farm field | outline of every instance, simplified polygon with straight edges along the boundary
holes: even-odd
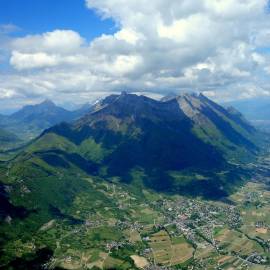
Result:
[[[57,268],[74,270],[87,269],[160,269],[217,269],[236,270],[241,269],[268,270],[270,263],[269,251],[270,247],[270,193],[267,181],[249,181],[229,197],[227,201],[214,201],[177,195],[172,196],[168,194],[154,192],[150,189],[142,188],[139,183],[133,186],[121,183],[121,185],[114,178],[110,184],[101,178],[94,176],[90,177],[77,171],[67,174],[59,170],[56,177],[41,178],[26,185],[23,181],[17,183],[16,203],[27,205],[28,199],[35,200],[34,193],[30,192],[41,186],[46,190],[46,196],[40,196],[36,203],[42,213],[42,218],[37,221],[34,211],[23,223],[18,223],[10,217],[0,228],[0,232],[11,239],[4,246],[5,254],[0,260],[1,265],[11,260],[11,265],[32,263],[28,254],[35,254],[46,245],[50,258],[45,267],[51,269]],[[44,202],[49,202],[56,187],[64,192],[66,188],[82,189],[69,201],[63,199],[62,194],[58,194],[59,199],[58,208],[43,208]],[[8,177],[6,168],[0,168],[1,177],[6,184],[13,180]],[[22,259],[18,262],[11,259],[15,256]],[[10,190],[11,197],[15,190]]]

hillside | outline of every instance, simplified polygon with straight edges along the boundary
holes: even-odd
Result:
[[[158,101],[142,96],[123,93],[119,95],[112,95],[99,102],[84,116],[71,124],[63,123],[46,130],[10,161],[0,163],[0,240],[1,254],[0,267],[11,269],[34,269],[46,263],[50,269],[77,269],[98,267],[104,269],[139,269],[131,256],[135,254],[143,256],[145,264],[154,259],[144,251],[152,247],[158,263],[165,265],[181,265],[192,258],[197,246],[197,241],[182,234],[176,222],[176,217],[181,217],[194,225],[209,224],[213,221],[239,228],[241,224],[238,212],[217,200],[228,200],[239,185],[244,183],[250,172],[229,163],[244,150],[252,156],[258,150],[255,143],[256,132],[236,110],[226,110],[202,95],[183,95],[164,101]],[[166,245],[167,253],[165,257],[160,255],[159,241]],[[182,250],[183,257],[174,257],[175,249]],[[217,202],[208,202],[199,198],[213,199]],[[168,230],[160,224],[172,224]],[[260,246],[256,246],[257,252],[264,252]],[[232,237],[236,234],[232,228]]]
[[[21,140],[14,134],[10,132],[0,128],[0,151],[1,151],[5,150],[11,147],[15,147],[21,143]]]
[[[251,158],[258,150],[255,141],[256,130],[247,123],[239,113],[227,110],[211,101],[202,95],[182,95],[165,102],[155,100],[142,96],[123,93],[119,95],[113,95],[106,98],[99,103],[86,115],[72,124],[62,123],[47,130],[26,149],[27,163],[29,152],[33,156],[54,167],[68,166],[72,164],[90,174],[109,179],[116,177],[122,182],[128,183],[133,181],[133,173],[140,171],[145,175],[141,179],[146,186],[157,190],[166,191],[183,192],[213,196],[219,196],[226,194],[224,187],[220,190],[220,185],[225,185],[229,189],[234,180],[227,183],[224,179],[220,182],[213,177],[208,176],[215,172],[230,169],[232,162],[239,163],[243,155]],[[205,175],[207,180],[198,184],[196,180],[192,179],[183,183],[181,173],[195,171]],[[20,159],[24,160],[22,154]]]
[[[63,136],[77,145],[90,138],[97,142],[102,146],[115,149],[118,143],[120,147],[114,154],[119,153],[128,144],[135,145],[137,155],[147,156],[147,147],[151,144],[151,151],[154,158],[150,158],[152,163],[160,152],[165,156],[168,151],[171,158],[168,162],[173,170],[173,160],[178,162],[175,169],[184,168],[195,164],[195,167],[206,165],[207,168],[211,162],[214,168],[218,163],[222,163],[221,158],[233,158],[235,153],[239,158],[239,153],[243,151],[246,155],[254,153],[257,149],[255,141],[256,135],[256,130],[245,120],[241,114],[231,109],[227,110],[202,95],[186,94],[177,97],[165,102],[160,102],[146,97],[122,93],[120,96],[114,95],[107,98],[93,108],[91,112],[80,119],[72,125],[56,126],[46,131],[45,134],[52,133]],[[205,153],[211,152],[209,164],[203,164],[205,161]],[[175,157],[171,147],[172,143],[175,147]],[[134,157],[134,162],[140,162],[141,159]],[[163,163],[167,158],[161,157]],[[147,160],[141,163],[146,164]],[[196,150],[196,155],[192,153]],[[112,160],[112,155],[108,160]]]
[[[0,129],[0,141],[3,142],[12,142],[18,140],[18,138],[13,134],[3,129]]]

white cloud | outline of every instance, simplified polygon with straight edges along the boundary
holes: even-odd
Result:
[[[150,2],[146,0],[87,0],[86,4],[88,8],[96,10],[100,16],[114,19],[119,29],[116,33],[109,35],[103,35],[93,40],[88,44],[80,34],[70,30],[60,30],[17,38],[12,41],[10,47],[11,52],[10,63],[15,69],[8,79],[0,74],[0,82],[5,89],[12,89],[16,92],[28,98],[32,96],[50,96],[65,99],[83,100],[93,93],[119,91],[123,89],[152,93],[160,93],[186,91],[204,91],[213,97],[222,99],[237,98],[245,96],[262,95],[269,92],[267,75],[269,71],[269,56],[260,52],[259,48],[269,46],[270,34],[270,24],[269,15],[266,11],[267,0],[171,0],[167,1],[157,0]]]
[[[68,53],[75,52],[84,42],[84,40],[78,33],[71,30],[55,30],[53,31],[44,33],[40,35],[29,35],[25,37],[15,39],[12,44],[12,48],[21,52],[30,53],[44,51],[44,52],[61,53]]]
[[[53,67],[61,65],[72,65],[70,66],[77,65],[82,65],[86,62],[87,58],[84,56],[79,54],[75,55],[63,55],[65,56],[58,54],[49,54],[44,52],[28,53],[22,53],[17,51],[13,51],[10,60],[10,64],[15,68],[18,70],[24,70],[29,69],[40,68]]]
[[[45,67],[54,66],[56,65],[58,61],[56,56],[49,55],[43,52],[36,53],[32,54],[25,53],[21,53],[17,51],[13,51],[12,54],[10,61],[11,65],[13,65],[16,69],[20,70],[25,69],[38,68]]]
[[[3,99],[8,98],[12,98],[16,96],[17,94],[15,90],[11,89],[4,88],[0,88],[0,98]]]
[[[128,29],[124,28],[119,31],[114,35],[116,39],[125,41],[133,45],[135,45],[137,42],[141,37],[140,35],[131,29]]]
[[[157,29],[158,33],[161,38],[168,38],[180,43],[181,44],[190,44],[191,41],[195,42],[198,41],[202,43],[203,39],[209,41],[217,29],[213,27],[214,22],[211,22],[207,16],[199,14],[195,14],[185,18],[173,21],[172,25],[168,25],[161,23]]]
[[[238,1],[232,0],[206,0],[205,3],[206,8],[215,15],[221,17],[221,19],[234,19],[239,20],[239,18],[247,16],[251,17],[252,16],[256,16],[261,13],[264,9],[266,4],[266,1],[260,0],[236,0]]]

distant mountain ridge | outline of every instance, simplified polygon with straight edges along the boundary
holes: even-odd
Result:
[[[49,100],[46,100],[41,103],[36,105],[27,105],[17,112],[14,113],[9,117],[11,120],[24,122],[28,123],[35,122],[41,122],[36,124],[42,126],[44,125],[44,121],[49,123],[53,125],[58,123],[66,119],[67,121],[72,118],[72,113],[60,107],[56,106],[53,102]]]
[[[270,119],[270,98],[268,97],[265,97],[261,98],[254,98],[246,99],[235,101],[228,102],[223,105],[228,106],[232,106],[234,107],[242,113],[244,114],[247,119],[252,120],[265,120],[269,121]]]
[[[254,126],[263,131],[270,132],[270,98],[268,97],[256,97],[258,98],[253,98],[234,101],[228,102],[223,105],[226,106],[232,106],[245,115],[245,116]]]
[[[37,136],[45,129],[62,122],[70,122],[75,120],[80,117],[89,110],[91,106],[86,104],[78,110],[73,111],[69,111],[56,105],[50,100],[47,99],[40,103],[41,104],[23,106],[23,108],[16,112],[8,116],[0,116],[0,126],[8,131],[12,132],[23,139],[31,139]]]

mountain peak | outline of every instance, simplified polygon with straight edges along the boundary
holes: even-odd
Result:
[[[39,139],[46,141],[50,133],[63,137],[77,148],[76,153],[80,153],[82,159],[91,162],[95,162],[95,174],[99,172],[101,168],[106,168],[105,177],[118,177],[125,182],[134,168],[141,168],[145,173],[147,179],[145,184],[153,188],[163,190],[170,187],[170,183],[175,184],[172,188],[177,191],[177,181],[170,173],[174,171],[196,168],[200,170],[222,169],[228,159],[233,159],[244,150],[247,155],[251,156],[258,150],[253,141],[253,134],[250,126],[237,116],[231,114],[225,109],[212,101],[195,94],[183,94],[166,102],[158,101],[145,96],[124,93],[122,94],[109,96],[103,100],[84,116],[71,124],[60,124],[45,131]],[[58,138],[51,147],[58,149]],[[62,149],[69,149],[70,145]]]
[[[202,93],[199,94],[194,92],[183,92],[185,93],[178,94],[174,93],[170,93],[162,98],[161,99],[160,101],[165,102],[169,101],[173,99],[186,98],[186,99],[199,98],[204,95],[200,94]]]
[[[39,104],[36,105],[39,106],[37,105],[47,106],[56,106],[54,102],[49,99],[45,99],[44,101]]]
[[[121,94],[121,96],[125,96],[128,95],[127,91],[122,91]]]

